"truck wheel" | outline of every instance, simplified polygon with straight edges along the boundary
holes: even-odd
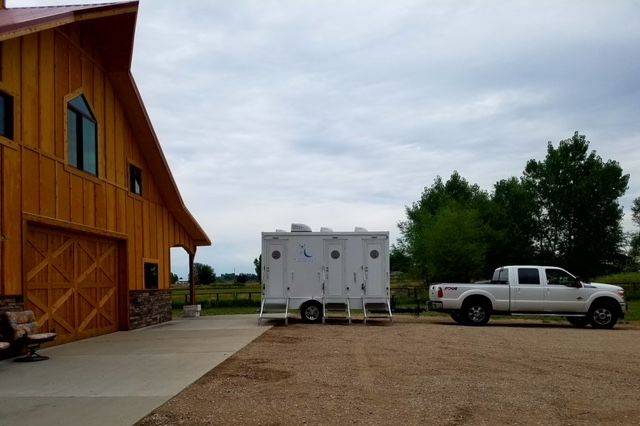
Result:
[[[460,311],[456,311],[450,313],[451,318],[457,323],[460,324],[464,324],[464,321],[463,316]]]
[[[489,321],[491,314],[491,308],[486,301],[479,300],[474,300],[467,302],[463,305],[462,310],[461,316],[463,319],[465,324],[472,325],[485,325]]]
[[[587,326],[589,322],[589,320],[585,317],[566,317],[567,321],[572,325],[579,328],[583,328]]]
[[[604,303],[599,303],[592,307],[589,312],[589,320],[591,324],[594,328],[603,329],[612,329],[617,322],[619,316],[617,310],[612,303],[608,302],[602,302]]]
[[[301,317],[305,322],[311,322],[309,323],[318,322],[322,319],[322,306],[319,302],[315,301],[310,301],[303,304],[300,309],[300,313]]]

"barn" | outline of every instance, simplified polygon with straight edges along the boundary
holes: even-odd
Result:
[[[8,8],[0,2],[0,310],[32,309],[42,329],[59,333],[58,344],[116,331],[137,328],[171,319],[170,268],[170,248],[180,246],[187,251],[192,266],[197,247],[210,245],[211,241],[185,206],[142,101],[130,69],[138,6],[138,2],[29,8]]]

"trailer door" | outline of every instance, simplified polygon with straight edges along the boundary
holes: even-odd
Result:
[[[265,287],[266,297],[277,298],[285,297],[286,293],[285,291],[287,254],[286,247],[286,240],[267,240],[266,261],[266,285]]]
[[[364,249],[364,263],[365,293],[367,297],[378,296],[386,296],[386,261],[387,257],[385,249],[386,247],[385,240],[375,239],[363,239]]]
[[[345,293],[345,259],[344,240],[331,239],[333,240],[325,240],[324,249],[324,288],[326,297],[344,297]]]

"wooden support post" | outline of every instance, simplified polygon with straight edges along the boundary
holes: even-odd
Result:
[[[190,302],[191,306],[196,304],[196,296],[194,278],[194,254],[190,253],[189,254],[189,278],[190,298]]]

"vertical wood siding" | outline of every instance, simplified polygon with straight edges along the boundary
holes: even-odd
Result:
[[[23,293],[22,275],[23,212],[106,231],[128,235],[128,280],[130,289],[143,289],[143,259],[157,259],[160,267],[160,288],[168,288],[170,267],[169,247],[180,245],[193,249],[194,243],[164,204],[161,189],[156,186],[108,77],[93,46],[72,29],[63,27],[2,42],[2,74],[0,89],[13,95],[15,120],[14,141],[3,140],[0,144],[0,228],[2,236],[0,246],[0,295],[19,295]],[[98,178],[86,174],[67,165],[66,126],[66,101],[71,95],[83,93],[91,106],[98,122]],[[132,195],[128,189],[128,171],[130,162],[143,169],[143,197]]]

